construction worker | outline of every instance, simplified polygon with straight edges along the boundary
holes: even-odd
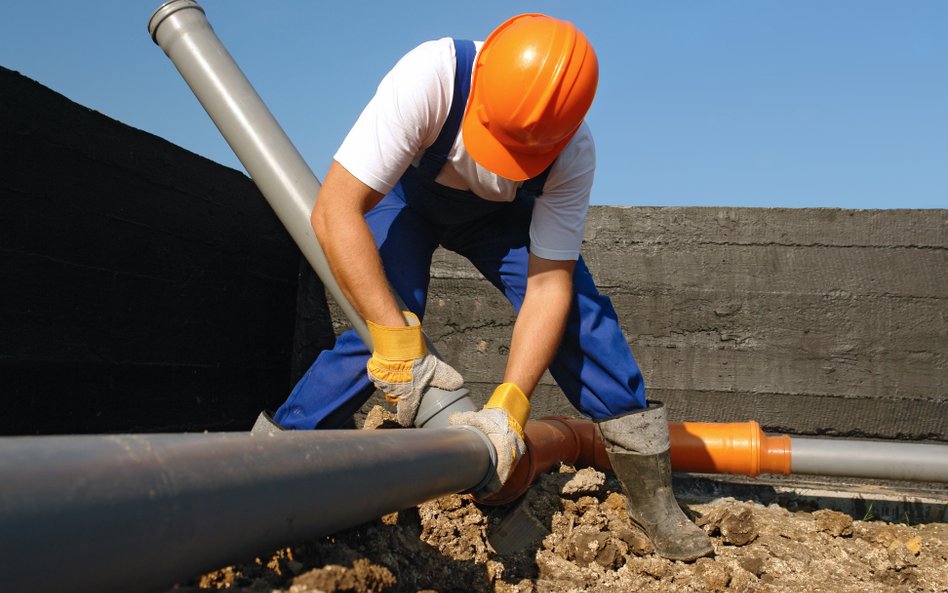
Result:
[[[354,330],[340,335],[333,349],[322,353],[274,416],[275,423],[286,429],[338,428],[379,388],[396,407],[399,424],[412,426],[423,391],[432,386],[454,391],[464,383],[459,373],[427,351],[421,330],[433,251],[440,245],[466,257],[508,298],[518,312],[504,376],[483,410],[454,415],[450,422],[476,426],[485,432],[498,450],[498,468],[489,490],[498,489],[525,450],[523,428],[530,414],[529,398],[547,367],[572,404],[584,415],[597,421],[613,466],[627,494],[629,515],[649,536],[659,555],[689,561],[712,551],[706,534],[687,519],[672,494],[667,418],[662,404],[646,403],[643,379],[608,299],[598,291],[579,253],[595,167],[594,143],[584,118],[594,98],[598,79],[598,60],[586,36],[569,22],[537,14],[523,14],[504,22],[483,43],[445,39],[424,43],[405,55],[389,72],[336,153],[312,212],[311,222],[337,282],[352,305],[366,320],[375,347],[371,355]],[[402,312],[388,286],[397,292],[409,311]]]

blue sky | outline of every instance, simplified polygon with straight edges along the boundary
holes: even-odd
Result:
[[[318,176],[322,177],[337,146],[386,71],[402,54],[421,41],[446,36],[483,39],[498,23],[519,12],[542,12],[574,21],[592,40],[600,59],[600,88],[588,120],[597,141],[599,164],[592,198],[593,204],[881,208],[948,208],[948,1],[713,1],[520,2],[485,0],[475,2],[357,2],[202,0],[211,24]],[[116,0],[53,2],[9,2],[0,21],[0,65],[18,71],[84,105],[226,165],[242,168],[162,51],[147,37],[146,22],[160,1]]]

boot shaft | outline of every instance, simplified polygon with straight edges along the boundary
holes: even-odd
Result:
[[[659,402],[649,402],[646,409],[603,420],[597,421],[597,426],[606,444],[607,455],[627,497],[627,510],[630,520],[646,533],[659,555],[674,560],[693,560],[711,553],[713,548],[706,533],[691,522],[682,510],[674,496],[671,483],[670,441],[665,407]]]
[[[660,402],[648,401],[646,408],[595,422],[606,445],[607,452],[620,453],[633,453],[643,455],[653,455],[663,453],[670,450],[670,441],[667,416],[664,405]]]

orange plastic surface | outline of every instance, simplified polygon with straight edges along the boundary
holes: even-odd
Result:
[[[786,435],[767,436],[755,421],[741,423],[669,423],[672,468],[676,471],[704,473],[727,473],[755,476],[761,473],[789,474],[791,466],[790,438]],[[592,421],[561,417],[546,417],[527,423],[525,429],[527,452],[518,464],[500,493],[477,501],[485,504],[498,505],[510,503],[524,494],[539,474],[553,470],[563,463],[579,467],[593,467],[602,471],[612,471],[599,431]]]

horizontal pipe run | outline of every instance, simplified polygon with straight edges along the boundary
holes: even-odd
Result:
[[[798,438],[792,438],[787,435],[766,435],[755,420],[741,423],[669,422],[672,469],[677,472],[722,473],[756,476],[762,473],[819,475],[900,480],[948,482],[948,445]],[[524,494],[539,475],[555,469],[560,463],[612,471],[601,435],[593,421],[559,417],[547,417],[528,422],[525,428],[527,452],[499,493],[478,500],[483,504],[498,505],[510,503]]]
[[[897,480],[948,482],[948,446],[937,444],[889,442],[793,437],[791,441],[792,453],[792,473],[863,478],[881,478]]]
[[[762,473],[789,474],[791,470],[791,439],[786,435],[767,436],[756,421],[733,423],[713,423],[691,422],[669,423],[671,446],[671,463],[674,471],[704,473],[726,473],[756,476]]]
[[[205,571],[279,546],[333,532],[447,494],[475,488],[491,470],[493,449],[483,433],[473,428],[457,427],[416,431],[304,431],[257,437],[240,433],[0,438],[0,579],[6,591],[115,591],[159,589]],[[789,438],[792,473],[838,476],[948,482],[948,446],[943,445]],[[670,425],[673,469],[707,473],[778,471],[786,454],[785,437],[763,437],[770,445],[761,445],[759,428],[754,422],[729,426],[735,435],[725,438],[713,425],[697,430],[688,423]],[[546,418],[526,424],[528,452],[501,493],[481,502],[503,505],[520,497],[539,475],[561,463],[610,470],[604,444],[593,421],[566,418]],[[780,463],[728,460],[728,456],[757,455],[769,447]],[[705,437],[704,452],[696,443]],[[681,460],[687,450],[695,457]],[[723,445],[726,455],[714,449]]]
[[[458,427],[420,430],[358,431],[302,431],[263,436],[236,433],[0,438],[0,581],[3,592],[90,592],[99,593],[161,590],[190,577],[282,546],[334,532],[448,494],[463,491],[477,485],[491,468],[489,442],[479,430]]]

